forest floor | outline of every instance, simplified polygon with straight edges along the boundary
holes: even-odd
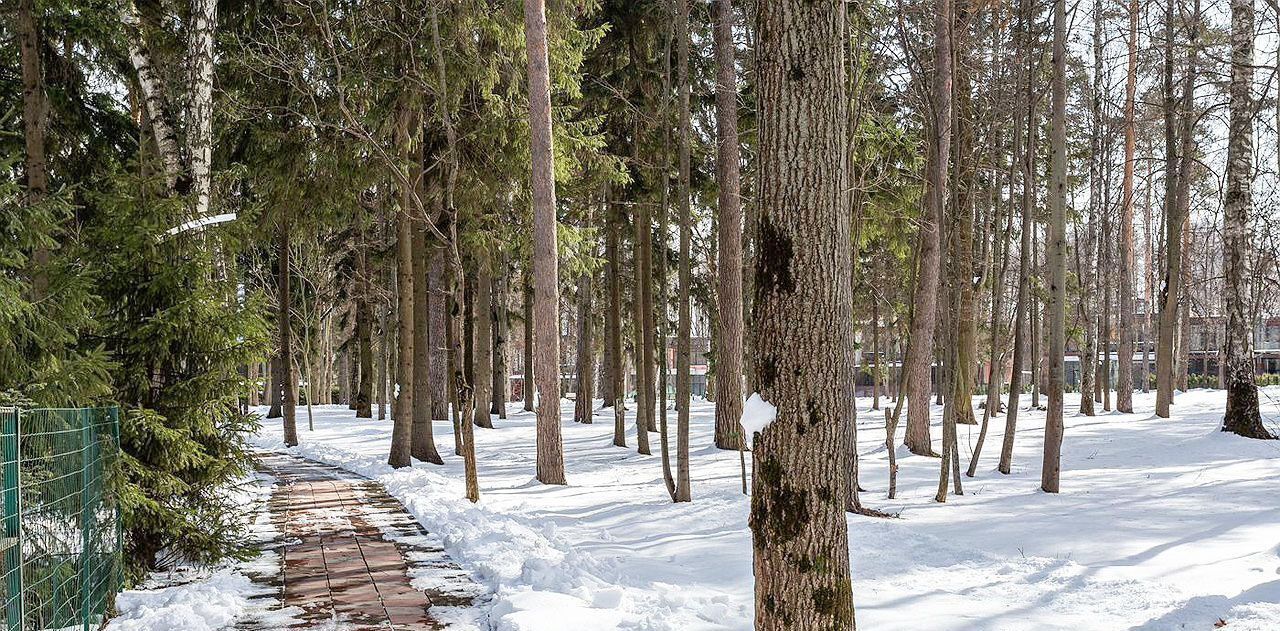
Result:
[[[849,516],[854,595],[858,625],[868,629],[965,630],[1044,629],[1212,629],[1220,618],[1232,629],[1280,629],[1280,503],[1276,502],[1276,481],[1280,479],[1280,442],[1247,440],[1218,432],[1224,393],[1204,390],[1177,395],[1173,419],[1153,417],[1154,394],[1135,394],[1135,414],[1067,415],[1061,494],[1039,492],[1044,411],[1022,409],[1011,476],[995,472],[1005,417],[994,418],[977,477],[964,479],[965,495],[934,503],[940,461],[899,451],[899,498],[885,500],[887,458],[881,412],[869,412],[870,399],[859,399],[859,440],[864,504],[901,515],[896,519]],[[572,422],[572,403],[566,401],[563,426],[568,486],[544,486],[534,481],[534,416],[513,404],[494,430],[476,430],[482,500],[474,505],[463,499],[462,460],[452,455],[453,437],[448,422],[434,426],[446,465],[393,470],[385,465],[391,421],[360,420],[342,406],[317,407],[311,432],[305,407],[297,412],[302,445],[289,451],[368,476],[383,484],[490,594],[489,623],[497,630],[559,631],[751,629],[753,604],[748,502],[740,489],[739,455],[711,448],[713,404],[693,404],[692,504],[671,504],[663,484],[656,435],[652,457],[634,454],[634,429],[628,421],[628,450],[612,446],[612,410],[598,411],[593,425]],[[1280,430],[1280,387],[1262,391],[1264,418],[1273,431]],[[265,449],[282,449],[279,420],[267,420],[253,442]],[[978,427],[961,426],[962,464],[967,465]],[[1068,395],[1067,410],[1076,410],[1078,395]]]

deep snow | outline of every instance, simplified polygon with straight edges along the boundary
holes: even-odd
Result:
[[[1135,415],[1067,416],[1061,495],[1038,491],[1043,411],[1020,410],[1013,473],[1006,477],[995,471],[1005,417],[994,418],[977,478],[965,478],[965,495],[934,503],[939,461],[899,450],[899,500],[887,501],[883,416],[859,398],[859,439],[864,504],[902,515],[896,520],[849,516],[856,616],[861,629],[1210,629],[1221,616],[1231,629],[1280,630],[1280,514],[1275,491],[1280,474],[1280,443],[1237,438],[1217,431],[1225,395],[1214,390],[1179,394],[1172,420],[1153,417],[1154,395],[1135,394]],[[463,499],[461,459],[452,455],[453,436],[448,422],[435,423],[436,438],[447,465],[392,470],[384,464],[392,422],[358,419],[343,406],[318,407],[315,432],[306,431],[306,409],[299,408],[300,455],[341,466],[381,481],[493,595],[489,619],[495,630],[556,631],[751,629],[753,601],[747,499],[740,491],[738,453],[712,449],[713,406],[693,404],[692,504],[671,504],[662,482],[659,458],[612,446],[612,410],[599,412],[590,426],[572,422],[572,403],[566,401],[562,418],[568,486],[543,486],[534,481],[534,415],[515,406],[495,430],[476,430],[482,500],[475,506]],[[1280,413],[1280,387],[1263,391],[1264,416],[1275,431]],[[269,420],[253,443],[281,450],[279,420]],[[962,425],[960,435],[965,465],[979,428]],[[1078,399],[1068,394],[1067,409],[1074,412]],[[628,442],[634,446],[634,428],[628,419]]]

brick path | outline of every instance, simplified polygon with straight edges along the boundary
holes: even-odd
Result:
[[[301,613],[294,628],[337,627],[354,631],[377,630],[408,631],[473,628],[473,624],[450,625],[459,615],[439,615],[470,606],[483,591],[434,543],[411,516],[376,483],[336,468],[278,453],[260,455],[260,465],[279,481],[268,507],[276,527],[282,534],[283,605]],[[419,578],[425,590],[415,589],[410,577]]]

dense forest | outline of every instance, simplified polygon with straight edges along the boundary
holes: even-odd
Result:
[[[391,428],[382,452],[392,469],[459,463],[465,498],[482,503],[486,485],[480,442],[515,413],[535,413],[536,458],[528,472],[542,485],[574,485],[569,423],[609,425],[614,450],[643,455],[672,503],[698,502],[698,453],[730,451],[749,503],[755,629],[854,628],[851,519],[894,520],[900,457],[930,457],[935,502],[954,501],[970,483],[1034,465],[1044,494],[1070,490],[1064,417],[1130,413],[1154,391],[1154,416],[1178,424],[1180,400],[1193,388],[1225,390],[1215,413],[1220,430],[1256,440],[1277,438],[1267,387],[1280,384],[1280,10],[1274,0],[1054,1],[571,0],[508,2],[405,0],[6,0],[0,34],[0,405],[67,407],[111,403],[121,405],[121,496],[127,557],[135,579],[176,559],[205,564],[243,555],[243,526],[224,490],[254,468],[249,435],[277,426],[286,447],[307,443],[325,405]],[[1020,416],[1043,414],[1043,439],[1019,436]],[[714,402],[709,434],[695,433],[697,403]],[[1015,463],[1015,443],[1035,440],[1036,462]],[[888,459],[860,467],[859,440]]]

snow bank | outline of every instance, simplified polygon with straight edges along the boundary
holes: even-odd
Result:
[[[151,590],[130,590],[120,593],[115,601],[121,614],[112,620],[107,628],[111,631],[157,631],[167,629],[181,629],[185,631],[213,631],[231,624],[249,608],[250,598],[260,593],[262,588],[253,584],[247,577],[232,569],[224,569],[206,578],[188,583]]]
[[[225,628],[248,617],[271,628],[284,628],[295,621],[291,610],[282,608],[274,589],[253,582],[251,576],[277,576],[280,571],[280,558],[277,552],[263,551],[254,559],[217,568],[178,567],[171,572],[157,572],[137,588],[121,592],[116,599],[117,616],[108,621],[107,631],[211,631]],[[225,491],[242,512],[249,540],[258,546],[274,539],[280,535],[266,510],[262,510],[276,484],[275,478],[264,473],[255,472]]]

